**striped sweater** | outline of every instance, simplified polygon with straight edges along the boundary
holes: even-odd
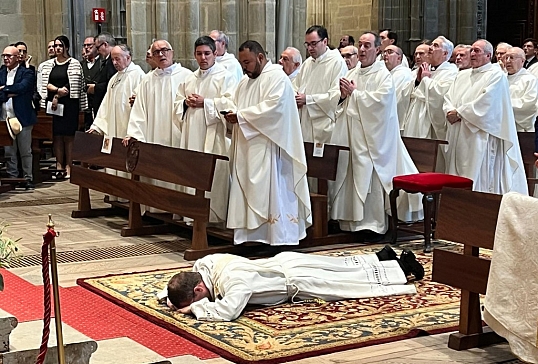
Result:
[[[69,97],[72,98],[79,99],[80,105],[80,111],[85,111],[88,107],[87,95],[84,91],[85,86],[85,82],[82,67],[79,61],[71,57],[68,67],[69,91]],[[49,76],[55,64],[55,59],[51,59],[43,62],[38,66],[37,75],[39,91],[42,98],[41,101],[41,107],[46,109],[47,90],[47,86],[49,82]]]

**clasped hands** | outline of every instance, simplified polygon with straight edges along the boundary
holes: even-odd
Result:
[[[341,78],[339,82],[340,88],[341,98],[344,99],[351,95],[356,88],[356,84],[353,80],[349,80],[345,78]]]
[[[200,95],[196,94],[192,94],[186,98],[185,101],[185,102],[188,107],[197,108],[203,108],[204,106],[204,97]]]
[[[453,124],[457,122],[461,122],[461,118],[457,112],[456,110],[452,110],[447,113],[446,118],[450,123],[451,124]]]

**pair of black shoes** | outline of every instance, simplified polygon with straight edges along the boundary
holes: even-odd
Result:
[[[399,259],[396,253],[390,245],[385,245],[385,247],[380,251],[376,253],[377,256],[380,261],[392,260],[396,260],[405,274],[406,276],[413,275],[415,278],[415,280],[419,280],[423,279],[424,275],[424,269],[422,265],[417,261],[415,256],[413,252],[408,249],[404,249],[401,254]]]

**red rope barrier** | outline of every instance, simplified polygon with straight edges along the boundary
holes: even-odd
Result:
[[[41,364],[44,362],[48,347],[48,343],[50,332],[51,310],[51,294],[49,268],[49,251],[48,251],[51,241],[57,236],[56,233],[52,227],[48,227],[47,232],[43,236],[43,243],[41,252],[42,264],[42,270],[44,289],[44,320],[41,346],[40,344],[39,354],[36,361],[36,364]]]

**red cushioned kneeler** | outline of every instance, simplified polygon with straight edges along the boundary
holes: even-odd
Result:
[[[392,219],[392,243],[396,243],[397,239],[398,221],[396,203],[400,190],[410,193],[421,193],[425,196],[423,198],[424,218],[424,237],[425,239],[424,252],[431,252],[431,240],[435,233],[436,216],[438,201],[438,197],[443,187],[447,187],[467,189],[472,189],[473,181],[467,178],[443,173],[429,172],[397,176],[393,178],[393,189],[390,194],[390,200]]]

